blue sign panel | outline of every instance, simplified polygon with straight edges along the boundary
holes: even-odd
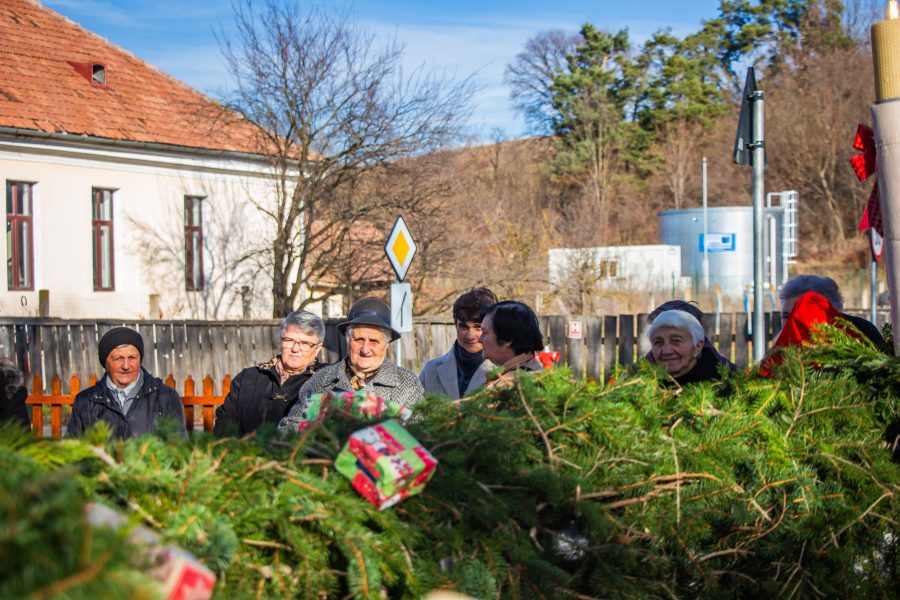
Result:
[[[735,251],[735,243],[736,233],[711,233],[705,234],[701,233],[699,236],[699,252],[704,252],[704,240],[706,243],[706,252],[724,252]]]

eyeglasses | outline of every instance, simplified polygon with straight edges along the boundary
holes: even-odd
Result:
[[[321,342],[316,343],[288,338],[282,338],[281,342],[284,348],[288,348],[292,350],[296,347],[299,347],[302,352],[308,352],[317,346],[321,345]]]

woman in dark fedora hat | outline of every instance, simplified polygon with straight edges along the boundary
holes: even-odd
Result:
[[[422,385],[415,373],[385,361],[389,344],[400,338],[400,333],[391,327],[390,310],[387,304],[375,298],[363,298],[353,304],[346,321],[338,325],[338,330],[346,337],[348,353],[343,360],[317,371],[300,389],[299,399],[279,425],[281,431],[296,431],[306,404],[305,400],[314,394],[329,392],[340,392],[364,389],[403,407],[410,407],[422,399],[424,393]]]

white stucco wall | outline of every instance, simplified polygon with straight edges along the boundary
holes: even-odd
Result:
[[[5,181],[34,182],[34,291],[8,291],[5,267],[0,278],[0,316],[29,316],[38,314],[38,290],[49,290],[50,316],[65,318],[238,318],[242,315],[241,285],[251,286],[252,317],[268,317],[271,313],[271,279],[253,260],[238,268],[230,267],[236,257],[265,242],[266,222],[249,199],[263,200],[269,190],[263,165],[254,161],[218,158],[55,141],[0,137],[0,174],[5,202]],[[92,275],[91,188],[114,188],[114,213],[115,291],[94,292]],[[186,292],[183,267],[184,249],[183,197],[187,195],[205,196],[203,220],[204,238],[204,268],[209,286],[204,292]],[[160,313],[150,314],[150,294],[158,294]],[[0,256],[6,265],[7,247],[0,243]]]
[[[549,279],[552,284],[560,285],[576,270],[588,269],[596,272],[598,288],[626,290],[641,290],[670,289],[674,286],[680,289],[683,284],[681,272],[681,250],[680,246],[664,245],[645,245],[643,246],[627,246],[551,249],[548,253]],[[610,263],[615,263],[615,274],[609,273]]]

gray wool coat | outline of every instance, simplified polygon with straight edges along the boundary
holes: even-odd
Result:
[[[465,391],[458,390],[457,363],[452,346],[446,354],[428,361],[421,370],[419,377],[426,393],[436,394],[446,396],[452,399],[458,399],[485,385],[486,381],[486,374],[496,367],[489,360],[485,360],[474,373]]]
[[[375,377],[368,381],[363,389],[401,406],[411,408],[423,398],[424,390],[415,373],[388,362],[383,362]],[[278,425],[279,431],[296,432],[309,397],[319,393],[353,391],[345,364],[345,359],[320,369],[300,388],[298,400]]]

